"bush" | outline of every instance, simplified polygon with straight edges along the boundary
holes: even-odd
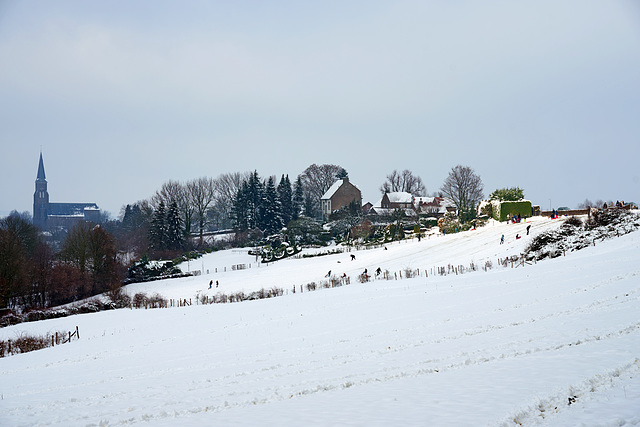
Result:
[[[149,308],[166,308],[168,304],[168,301],[159,294],[158,293],[154,293],[151,297],[148,298],[147,302],[149,306]]]
[[[142,292],[139,292],[134,295],[132,302],[133,307],[137,308],[141,308],[145,306],[147,302],[147,297],[146,293]]]
[[[106,293],[113,308],[125,308],[131,306],[131,297],[123,291],[121,285],[117,285],[112,287],[110,291]]]
[[[562,225],[563,228],[571,227],[575,227],[579,228],[582,227],[583,223],[581,219],[574,216],[567,218],[563,224]]]
[[[130,266],[128,270],[128,276],[125,282],[128,283],[134,283],[148,281],[160,278],[164,278],[172,276],[179,276],[183,274],[179,267],[175,266],[172,261],[160,262],[151,262],[145,255],[144,257]],[[186,255],[190,258],[195,258],[195,256],[190,253]]]

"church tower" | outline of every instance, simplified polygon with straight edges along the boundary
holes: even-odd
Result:
[[[47,219],[49,208],[49,195],[47,189],[47,184],[43,162],[42,153],[40,153],[39,163],[36,181],[35,182],[35,187],[33,211],[33,224],[44,230],[46,227]]]

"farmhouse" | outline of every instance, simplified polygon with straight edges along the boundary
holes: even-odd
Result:
[[[331,213],[349,205],[354,202],[357,203],[359,209],[362,205],[362,198],[361,191],[355,186],[349,182],[349,178],[345,176],[345,178],[337,180],[325,193],[321,198],[322,212],[324,218],[327,219]]]

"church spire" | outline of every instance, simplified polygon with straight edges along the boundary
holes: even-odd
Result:
[[[40,156],[38,169],[37,176],[37,181],[46,181],[46,179],[43,161],[42,153],[41,151]]]

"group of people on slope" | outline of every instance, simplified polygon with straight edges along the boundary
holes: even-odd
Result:
[[[531,226],[531,224],[529,224],[526,228],[526,234],[529,235]],[[504,234],[501,235],[500,244],[504,244]],[[520,239],[522,236],[518,235],[520,234],[518,232],[515,237],[516,240]]]

